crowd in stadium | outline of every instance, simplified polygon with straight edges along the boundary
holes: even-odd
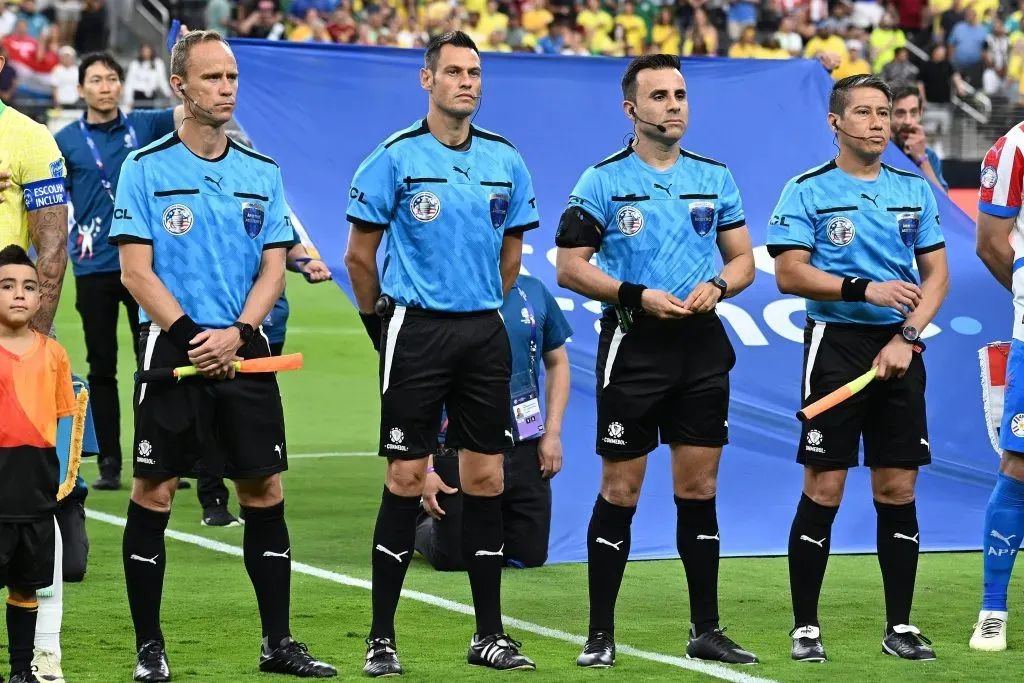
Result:
[[[819,57],[836,78],[862,73],[880,73],[893,84],[921,82],[928,103],[947,104],[953,94],[964,97],[963,81],[997,100],[1016,104],[1024,101],[1021,89],[1024,46],[1021,9],[991,0],[905,0],[883,4],[875,1],[767,0],[760,2],[710,0],[642,1],[626,0],[386,0],[379,4],[362,0],[210,0],[198,16],[182,16],[192,26],[203,24],[226,35],[280,40],[423,48],[431,36],[454,29],[466,31],[484,51],[629,57],[649,53],[767,59]],[[110,20],[104,0],[0,0],[0,42],[9,62],[0,78],[0,99],[10,103],[21,79],[52,80],[54,107],[78,105],[74,76],[77,57],[107,47]],[[166,67],[150,46],[144,46],[128,70],[126,93],[140,105],[166,98]]]
[[[467,32],[485,51],[580,55],[631,56],[650,53],[773,59],[830,54],[823,61],[832,66],[835,78],[862,73],[880,73],[893,61],[886,74],[897,80],[914,79],[908,60],[924,72],[955,72],[988,95],[1011,94],[1016,102],[1024,56],[1021,10],[988,0],[904,0],[887,4],[872,1],[772,0],[757,2],[710,0],[680,0],[674,3],[648,0],[608,2],[601,0],[524,0],[515,3],[484,0],[373,3],[345,0],[295,0],[291,3],[260,0],[250,6],[233,7],[229,0],[214,0],[206,6],[206,26],[231,34],[258,38],[422,48],[430,36],[457,28]],[[908,43],[917,47],[925,59],[897,54]]]

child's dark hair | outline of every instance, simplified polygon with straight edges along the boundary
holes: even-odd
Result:
[[[10,245],[0,250],[0,267],[11,265],[22,265],[30,267],[35,270],[36,266],[23,248],[17,245]]]

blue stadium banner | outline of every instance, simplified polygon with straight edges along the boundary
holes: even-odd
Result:
[[[727,163],[738,184],[756,249],[758,273],[751,289],[718,306],[737,351],[730,418],[731,442],[724,455],[717,498],[724,555],[785,554],[789,527],[801,491],[802,473],[795,460],[802,352],[803,301],[779,294],[764,244],[770,213],[786,180],[832,158],[837,151],[825,121],[832,80],[815,60],[773,61],[696,58],[682,62],[690,99],[690,127],[683,146]],[[554,265],[554,232],[572,187],[583,170],[622,147],[632,128],[622,112],[620,82],[626,59],[484,54],[483,98],[475,123],[509,138],[521,152],[533,176],[543,226],[526,234],[523,269],[547,282],[576,331],[568,345],[573,371],[573,389],[564,430],[565,468],[555,480],[551,562],[586,560],[586,528],[600,480],[600,460],[595,453],[594,363],[599,306],[556,286]],[[418,85],[421,51],[232,40],[242,76],[237,117],[260,151],[273,156],[282,167],[288,199],[335,274],[335,282],[352,296],[342,260],[347,236],[344,193],[358,164],[381,140],[425,115],[427,94]],[[986,342],[1011,336],[1011,301],[974,255],[974,224],[943,195],[939,204],[951,268],[952,290],[933,326],[926,331],[930,438],[934,464],[922,471],[918,499],[922,544],[928,550],[977,549],[984,509],[997,467],[984,424],[976,352]],[[667,448],[654,452],[633,529],[632,559],[675,557],[675,520]],[[866,469],[853,470],[834,532],[833,552],[874,552],[875,516]],[[884,160],[898,168],[915,170],[901,152],[891,146]]]

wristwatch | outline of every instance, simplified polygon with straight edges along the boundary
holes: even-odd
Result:
[[[231,325],[239,330],[240,339],[243,344],[248,344],[255,334],[255,329],[249,324],[241,322],[236,322]]]
[[[909,343],[917,343],[921,337],[916,327],[909,325],[902,327],[901,332],[903,339]]]
[[[726,281],[722,278],[716,275],[707,282],[713,285],[719,289],[721,293],[720,299],[725,299],[728,286]]]

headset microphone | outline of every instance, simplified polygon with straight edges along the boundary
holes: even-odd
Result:
[[[654,127],[662,133],[665,133],[667,130],[665,126],[644,120],[639,118],[639,116],[637,115],[635,106],[631,106],[631,112],[634,118],[638,121]]]
[[[834,124],[834,129],[838,132],[840,132],[850,138],[864,140],[871,140],[871,137],[859,136],[853,135],[848,133],[844,130],[837,125],[839,124]]]
[[[182,96],[183,98],[187,100],[191,107],[201,110],[209,116],[214,117],[215,115],[209,110],[197,104],[194,99],[189,96],[185,91],[185,86],[183,85],[178,87],[178,91]]]

